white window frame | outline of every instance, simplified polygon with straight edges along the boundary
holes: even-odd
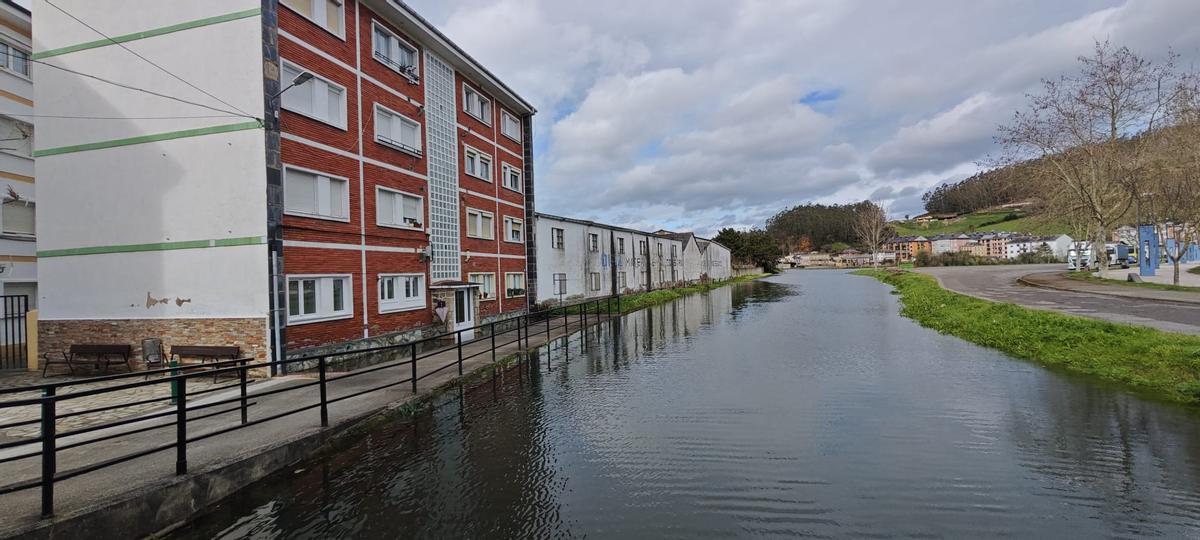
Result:
[[[501,127],[501,131],[503,135],[516,142],[520,143],[522,139],[522,123],[519,117],[506,111],[508,110],[501,109],[502,116]],[[507,129],[509,118],[515,123],[517,131],[515,135],[509,133]]]
[[[426,276],[422,273],[382,273],[377,275],[377,296],[379,313],[390,313],[419,310],[427,307]],[[394,298],[387,300],[383,299],[384,281],[395,278],[417,278],[417,288],[418,296],[413,298],[403,298],[403,292],[399,290],[402,285],[403,281],[399,281],[393,290]]]
[[[527,293],[525,277],[525,272],[507,272],[504,274],[505,298],[513,298],[524,297]],[[511,276],[517,276],[517,275],[521,276],[521,290],[526,291],[518,295],[512,295],[508,292],[513,288],[509,286],[509,280]]]
[[[625,255],[625,238],[621,237],[617,237],[618,247],[618,254]]]
[[[551,230],[551,247],[554,249],[565,249],[565,229],[552,227]]]
[[[416,120],[402,114],[379,103],[375,103],[375,118],[373,118],[373,126],[375,134],[374,138],[375,142],[393,149],[410,154],[416,157],[423,157],[424,133],[422,124]],[[417,146],[410,148],[400,141],[394,141],[390,136],[381,138],[382,136],[379,130],[378,116],[380,112],[390,115],[396,119],[413,124],[416,128],[417,138],[416,137]]]
[[[566,295],[567,274],[563,273],[556,273],[551,275],[554,287],[554,295]]]
[[[418,81],[420,76],[420,49],[412,43],[376,20],[372,19],[372,26],[371,40],[372,50],[372,58],[376,61],[382,64],[401,75],[412,82]],[[405,47],[413,52],[414,65],[410,66],[401,66],[390,57],[386,60],[379,58],[376,53],[375,46],[375,36],[374,32],[377,29],[381,30],[396,40],[396,47]]]
[[[24,79],[32,81],[31,74],[32,54],[28,47],[16,44],[7,40],[0,40],[0,44],[7,48],[0,57],[0,68],[9,73]],[[13,48],[23,53],[25,57],[25,66],[28,73],[22,73],[13,68]]]
[[[318,170],[287,164],[283,164],[283,170],[284,202],[284,214],[300,217],[350,223],[350,205],[349,201],[350,195],[350,183],[348,178],[329,174]],[[287,198],[286,192],[287,188],[287,171],[294,170],[310,174],[317,175],[319,182],[320,177],[324,177],[330,180],[338,180],[344,183],[346,189],[343,194],[343,212],[345,217],[317,214],[311,214],[306,212],[288,209],[286,204]]]
[[[593,291],[597,291],[601,290],[601,274],[598,272],[590,272],[589,275],[589,290]]]
[[[278,2],[291,11],[304,18],[321,28],[325,31],[345,41],[345,28],[346,24],[345,9],[345,4],[344,0],[334,0],[334,3],[338,4],[340,10],[339,23],[340,28],[336,32],[326,27],[324,22],[319,19],[317,6],[320,5],[320,12],[324,13],[325,0],[309,0],[314,16],[305,15],[282,1]]]
[[[397,229],[423,231],[425,224],[425,213],[424,198],[418,195],[400,190],[378,185],[376,187],[376,202],[375,206],[376,222],[378,226]],[[401,223],[392,223],[384,222],[379,211],[379,202],[380,194],[384,192],[417,198],[422,215],[419,218],[419,223],[415,226],[405,225]],[[401,219],[407,218],[408,216],[403,215],[403,209],[401,204]],[[394,204],[393,210],[396,209]]]
[[[347,119],[348,115],[347,102],[347,88],[331,80],[320,75],[315,71],[307,68],[300,64],[286,59],[280,58],[281,74],[285,65],[302,73],[306,71],[313,74],[313,79],[322,81],[327,85],[337,88],[341,90],[339,106],[341,110],[340,121],[336,123],[308,112],[296,110],[285,106],[286,101],[283,96],[279,96],[280,107],[291,112],[343,130],[347,130]],[[302,85],[288,89],[287,92],[293,92],[312,84],[312,79]],[[282,84],[290,84],[289,80]]]
[[[37,207],[36,202],[23,199],[18,200],[4,197],[0,206],[0,235],[7,237],[15,237],[23,239],[35,239],[37,230],[36,227],[36,219]],[[33,221],[31,224],[33,228],[32,232],[15,231],[7,230],[3,227],[3,220],[4,214],[8,212],[8,208],[18,205],[33,209]]]
[[[495,159],[491,155],[468,145],[464,144],[463,161],[463,170],[469,176],[483,180],[490,183],[492,182],[492,175],[494,172]],[[478,174],[479,163],[485,160],[489,163],[488,174],[486,177]],[[475,171],[471,171],[467,166],[467,159],[473,156],[476,161]]]
[[[485,96],[478,90],[464,82],[462,95],[463,97],[463,110],[470,116],[490,127],[492,123],[491,117],[493,112],[492,110],[493,104],[491,99]],[[469,94],[473,94],[477,96],[480,104],[480,112],[476,113],[470,110],[470,103]],[[484,107],[487,110],[485,115]]]
[[[498,297],[496,289],[497,285],[496,277],[496,273],[492,272],[474,272],[468,274],[467,282],[474,283],[481,285],[479,288],[479,297],[481,301],[495,301]],[[487,276],[491,278],[491,296],[487,297],[484,290],[486,282],[482,281],[475,281],[474,278],[481,276]]]
[[[520,244],[524,242],[523,220],[515,217],[505,216],[503,220],[504,226],[504,241],[510,243],[515,243]],[[513,240],[510,234],[512,232],[511,227],[515,225],[520,229],[521,238]]]
[[[488,236],[480,236],[470,234],[470,226],[463,227],[467,237],[470,238],[488,240],[494,240],[494,228],[495,222],[493,213],[478,209],[468,207],[466,211],[466,220],[469,222],[472,218],[472,214],[479,216],[485,215],[491,218],[492,226],[487,229]],[[482,227],[477,227],[477,229],[482,229]],[[468,225],[468,223],[464,223],[464,225]]]
[[[502,186],[505,188],[515,192],[521,193],[523,190],[523,174],[521,170],[507,163],[502,163]],[[510,174],[516,173],[516,187],[509,186]]]
[[[286,309],[288,326],[352,318],[354,316],[353,279],[350,274],[288,274],[286,278]],[[316,280],[316,292],[317,310],[315,314],[291,315],[291,282],[306,280]],[[339,279],[345,279],[342,290],[344,310],[339,312],[332,311],[332,281]],[[324,294],[323,283],[329,283],[329,295]],[[327,313],[323,308],[330,308]],[[304,295],[302,290],[300,296]],[[328,307],[324,304],[328,302]]]
[[[600,251],[600,235],[597,233],[588,233],[588,248],[589,252],[596,253]]]
[[[623,271],[619,273],[619,289],[623,290],[627,288],[627,273]]]

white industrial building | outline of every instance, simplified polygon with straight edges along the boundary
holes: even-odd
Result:
[[[731,254],[725,246],[687,233],[652,233],[593,222],[539,213],[535,215],[536,245],[536,288],[534,302],[569,302],[576,299],[608,296],[613,294],[656,289],[700,281],[729,279],[732,275]]]
[[[683,272],[684,280],[688,282],[694,282],[714,280],[723,280],[732,277],[731,255],[728,248],[714,241],[698,237],[691,232],[677,233],[666,231],[659,231],[655,234],[679,241],[682,245]]]

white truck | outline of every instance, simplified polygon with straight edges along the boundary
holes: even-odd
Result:
[[[1094,260],[1090,244],[1084,244],[1082,251],[1073,248],[1068,251],[1067,262],[1067,270],[1072,271],[1079,271],[1098,268],[1099,262]],[[1131,255],[1129,246],[1121,243],[1110,243],[1105,245],[1108,267],[1129,268]]]

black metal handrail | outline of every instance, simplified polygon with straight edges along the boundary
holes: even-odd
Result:
[[[580,327],[586,326],[592,313],[598,323],[601,314],[621,313],[621,297],[617,295],[590,299],[575,304],[556,306],[404,343],[336,352],[328,352],[278,360],[259,361],[249,358],[218,361],[198,366],[177,366],[70,381],[1,389],[0,395],[40,391],[40,396],[0,402],[0,409],[34,406],[41,408],[40,418],[6,424],[5,428],[41,423],[38,438],[0,443],[0,450],[40,444],[41,449],[0,459],[0,464],[41,456],[41,478],[0,487],[0,495],[40,487],[42,491],[42,517],[53,516],[54,484],[58,482],[172,448],[176,449],[176,474],[187,474],[187,444],[319,408],[321,427],[329,426],[328,405],[400,385],[410,385],[413,394],[418,393],[418,382],[452,367],[462,376],[464,362],[490,352],[492,363],[496,361],[498,348],[524,343],[524,350],[528,350],[531,332],[543,333],[542,321],[547,339],[557,328],[570,329],[570,315],[577,315]],[[176,427],[175,441],[66,471],[57,471],[57,451],[171,427]],[[80,398],[162,384],[171,385],[173,395],[57,414],[58,403]],[[255,392],[247,388],[249,370],[293,365],[316,361],[316,380]],[[172,408],[57,433],[56,421],[64,418],[169,400],[175,402]],[[316,386],[318,402],[250,421],[247,409],[259,398]],[[410,366],[410,376],[330,399],[328,393],[328,383],[402,366]],[[387,351],[407,352],[407,358],[389,361],[332,376],[328,371],[331,358],[377,353]],[[240,423],[189,436],[187,422],[240,411]],[[188,394],[187,380],[196,377],[218,376],[225,373],[237,375],[239,381]],[[175,418],[59,446],[59,439],[169,418]],[[418,375],[418,361],[451,351],[457,351],[455,359],[424,374]],[[239,388],[238,396],[208,403],[188,405],[188,398],[226,389]],[[59,389],[77,385],[132,379],[143,380],[60,394]],[[418,353],[419,346],[453,336],[453,345]],[[464,356],[464,347],[487,341],[487,349]],[[516,339],[497,343],[497,326],[505,333],[516,331]],[[487,335],[464,340],[464,333],[488,329]],[[198,417],[188,413],[206,411]]]

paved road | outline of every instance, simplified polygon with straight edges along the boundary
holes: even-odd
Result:
[[[1116,322],[1145,325],[1167,331],[1200,335],[1200,305],[1193,306],[1142,299],[1043,289],[1020,285],[1016,279],[1031,273],[1061,270],[1063,265],[1004,265],[998,266],[953,267],[924,268],[917,270],[936,277],[943,286],[954,291],[989,300],[1013,303],[1028,307],[1108,320]]]

